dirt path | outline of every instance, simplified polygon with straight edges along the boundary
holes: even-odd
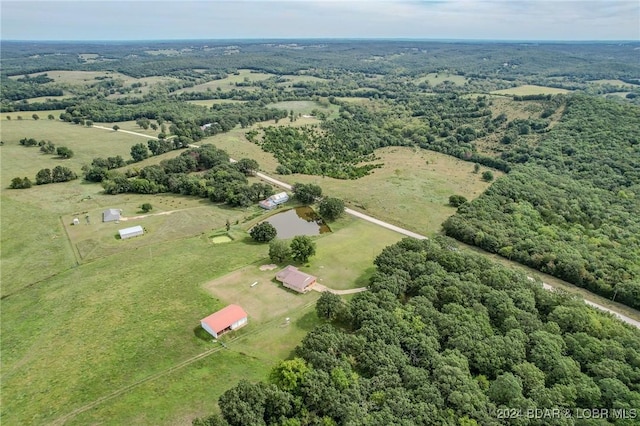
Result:
[[[345,212],[351,215],[407,236],[418,239],[428,239],[428,237],[391,224],[354,210],[346,208]],[[618,312],[614,310],[610,309],[584,297],[584,302],[593,307],[606,312],[611,313],[624,322],[640,329],[640,322]],[[293,189],[291,185],[260,172],[255,175],[263,180],[285,189],[289,190]],[[150,138],[150,136],[130,131],[118,130],[127,133]],[[553,290],[555,287],[543,282],[544,289]],[[107,130],[113,130],[105,127],[93,125],[95,127]],[[520,264],[513,262],[516,267]],[[237,160],[230,159],[231,163]],[[566,286],[572,286],[568,282]],[[196,145],[190,145],[194,147],[199,147]]]
[[[169,215],[176,212],[187,210],[189,210],[189,208],[186,209],[166,211],[162,212],[143,215],[125,217],[121,217],[119,221],[126,221],[130,220],[141,219],[149,217],[156,216]]]
[[[323,293],[321,292],[327,291],[334,294],[341,295],[353,294],[362,292],[367,291],[367,288],[365,287],[343,290],[335,290],[318,283],[316,283],[310,288],[314,291]]]

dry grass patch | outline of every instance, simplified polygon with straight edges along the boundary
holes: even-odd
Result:
[[[320,185],[326,194],[344,199],[350,207],[391,223],[422,234],[428,234],[439,231],[441,223],[457,210],[448,205],[448,196],[455,194],[463,195],[470,200],[480,195],[491,184],[481,180],[482,169],[479,174],[473,174],[473,164],[445,155],[429,151],[402,147],[387,147],[375,151],[384,164],[383,168],[374,170],[372,174],[356,180],[339,180],[327,177],[299,175],[285,177],[288,182],[314,183]],[[498,171],[492,171],[497,179],[503,174]]]
[[[492,94],[520,96],[531,95],[563,94],[571,92],[569,90],[565,89],[534,85],[523,85],[517,87],[493,91]]]

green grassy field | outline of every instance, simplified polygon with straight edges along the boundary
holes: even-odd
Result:
[[[41,120],[29,120],[14,120],[2,122],[2,140],[5,144],[1,147],[3,160],[0,184],[4,189],[8,186],[12,178],[18,176],[22,177],[27,176],[33,181],[38,170],[45,168],[53,168],[58,165],[63,165],[80,174],[82,165],[91,163],[93,158],[120,155],[126,160],[130,157],[130,146],[145,140],[138,136],[110,131],[104,131],[81,126],[55,120],[39,119]],[[74,151],[74,157],[70,159],[60,159],[55,155],[42,154],[37,147],[25,147],[19,144],[19,140],[26,137],[41,140],[50,140],[57,146],[65,146]]]
[[[260,81],[274,76],[273,74],[263,73],[256,73],[245,69],[243,70],[238,70],[238,75],[232,74],[223,79],[216,80],[186,88],[180,89],[174,92],[177,94],[185,92],[195,92],[211,90],[216,90],[219,88],[223,91],[230,90],[234,88],[241,90],[249,90],[253,89],[252,87],[236,86],[235,83],[240,83],[245,81]]]
[[[507,89],[498,90],[491,92],[492,94],[521,96],[528,95],[533,95],[560,94],[569,93],[570,91],[565,89],[542,86],[532,85],[524,85],[516,87]]]
[[[246,234],[245,220],[257,220],[267,213],[252,207],[248,210],[230,209],[196,198],[171,195],[102,194],[100,185],[77,182],[39,186],[26,190],[2,190],[2,323],[2,421],[7,424],[50,423],[80,409],[67,424],[189,424],[192,418],[213,412],[218,396],[241,379],[262,380],[277,361],[287,356],[317,321],[313,307],[319,293],[293,294],[272,281],[274,271],[262,272],[257,267],[268,262],[268,245],[252,243]],[[337,181],[307,176],[288,176],[289,181],[317,181],[329,194],[350,199],[370,213],[422,232],[434,229],[453,209],[445,205],[450,192],[473,196],[487,186],[471,170],[471,165],[431,152],[388,148],[379,152],[387,167],[360,181]],[[1,181],[5,187],[13,176],[33,176],[38,169],[62,163],[76,170],[96,156],[122,155],[127,159],[131,144],[144,142],[144,137],[45,120],[11,120],[3,129]],[[316,237],[317,253],[302,269],[317,276],[320,283],[337,290],[365,286],[373,272],[372,261],[382,248],[397,241],[402,236],[349,216],[330,224],[334,232]],[[199,319],[227,304],[241,302],[250,314],[250,325],[225,338],[229,349],[207,352],[216,346],[196,335]],[[270,173],[278,163],[244,138],[245,128],[202,140],[229,150],[232,157],[254,157]],[[75,150],[76,157],[63,161],[16,144],[21,137],[46,138]],[[99,222],[103,208],[122,208],[126,217],[141,215],[137,209],[144,201],[153,204],[152,216],[105,224]],[[123,241],[115,239],[117,229],[139,223],[149,230],[145,236]],[[221,244],[212,243],[227,219],[239,221],[230,231],[235,240]],[[179,150],[135,164],[139,168],[179,154]],[[292,124],[318,122],[313,119],[301,119]],[[73,217],[80,218],[80,225],[70,226]],[[262,282],[252,289],[249,285],[258,279]],[[88,213],[91,225],[83,221]]]
[[[439,73],[430,73],[423,77],[418,78],[415,82],[417,84],[424,82],[428,82],[432,86],[440,84],[446,81],[450,81],[452,83],[456,85],[464,85],[467,81],[466,77],[446,72]]]
[[[216,99],[212,100],[200,100],[186,101],[189,103],[202,106],[211,107],[215,104],[235,103],[239,103],[246,102],[246,101],[230,99]]]
[[[334,105],[330,105],[329,107],[322,107],[319,103],[312,101],[284,101],[266,105],[267,107],[286,110],[287,111],[293,110],[294,114],[311,115],[312,110],[316,109],[324,112],[330,114],[338,111],[338,107]]]
[[[251,157],[259,162],[261,170],[291,184],[296,182],[315,183],[321,186],[326,194],[348,200],[350,207],[372,215],[378,218],[420,233],[431,233],[439,231],[441,223],[456,211],[448,205],[448,196],[459,193],[470,200],[480,195],[490,184],[481,180],[481,172],[477,174],[472,173],[473,165],[453,157],[431,151],[397,147],[390,147],[377,150],[376,154],[385,165],[368,176],[355,180],[340,180],[326,177],[305,175],[277,176],[274,171],[279,164],[272,154],[262,151],[260,147],[247,141],[244,129],[235,129],[228,133],[209,138],[205,141],[225,150],[234,158]],[[497,179],[502,173],[494,170],[494,174]]]

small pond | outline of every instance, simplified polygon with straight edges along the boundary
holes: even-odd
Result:
[[[287,239],[299,235],[309,235],[307,236],[318,235],[327,232],[331,232],[330,228],[326,225],[313,209],[309,207],[299,207],[297,208],[288,210],[274,215],[265,220],[273,225],[277,231],[277,238],[282,239]]]

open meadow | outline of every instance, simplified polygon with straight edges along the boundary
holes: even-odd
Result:
[[[467,78],[461,75],[452,74],[449,72],[441,72],[439,73],[430,73],[425,76],[419,78],[415,80],[415,83],[418,84],[425,82],[432,86],[435,86],[444,82],[448,81],[456,85],[463,85],[467,82]]]
[[[248,157],[256,159],[264,172],[290,184],[297,182],[318,184],[326,195],[342,198],[348,202],[348,207],[360,210],[375,217],[416,232],[427,234],[439,232],[441,223],[448,217],[455,213],[456,209],[448,205],[449,196],[455,194],[463,195],[470,200],[479,196],[491,183],[481,180],[481,172],[475,175],[472,164],[447,155],[420,149],[400,147],[389,147],[376,150],[376,154],[384,164],[383,168],[373,170],[372,174],[356,180],[340,180],[327,177],[297,174],[288,176],[276,176],[274,171],[279,164],[274,157],[246,139],[244,129],[235,129],[231,132],[206,139],[207,143],[211,143],[228,152],[234,158]],[[503,174],[493,169],[494,176],[498,178]]]
[[[261,273],[257,267],[268,262],[267,245],[250,242],[244,221],[266,213],[255,209],[232,209],[197,198],[172,195],[102,194],[100,185],[79,181],[37,186],[23,190],[2,190],[2,387],[4,424],[90,424],[107,420],[111,424],[188,424],[192,418],[214,411],[216,398],[240,379],[262,380],[279,359],[286,358],[318,320],[313,307],[320,293],[294,294],[270,281],[274,272]],[[95,156],[127,155],[131,145],[145,140],[139,136],[51,121],[15,120],[3,129],[1,181],[5,187],[13,176],[33,176],[38,169],[63,164],[78,171]],[[371,263],[381,248],[398,240],[400,235],[347,216],[332,224],[334,232],[317,237],[317,253],[303,269],[318,276],[322,284],[339,289],[365,286],[373,270]],[[228,350],[202,336],[198,320],[229,303],[245,304],[251,321],[248,326],[223,338]],[[20,137],[46,138],[74,149],[76,156],[62,161],[16,143]],[[124,241],[116,238],[117,229],[139,224],[149,231],[143,236]],[[117,223],[101,223],[101,212],[107,208],[122,208],[125,219]],[[232,242],[214,244],[212,239],[223,231],[226,220],[232,222]],[[265,276],[253,295],[246,292],[254,272]],[[147,216],[138,210],[144,201],[155,207]],[[224,286],[214,283],[231,273],[240,275],[237,280],[226,279]],[[76,216],[81,224],[70,225]],[[158,159],[147,159],[141,166]]]
[[[235,74],[229,74],[226,78],[215,80],[205,83],[177,90],[174,93],[178,94],[186,92],[198,92],[210,90],[216,90],[227,91],[232,89],[247,90],[253,90],[253,87],[249,86],[236,85],[236,83],[245,83],[264,80],[274,76],[273,74],[259,72],[255,72],[245,69],[241,69]]]

